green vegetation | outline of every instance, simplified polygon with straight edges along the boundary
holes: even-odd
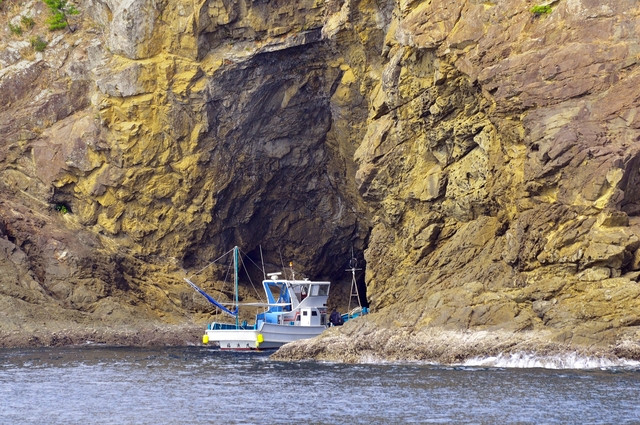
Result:
[[[21,24],[15,25],[10,22],[9,21],[8,26],[12,34],[19,36],[23,34],[23,26],[28,30],[32,29],[35,25],[35,21],[31,17],[22,15],[20,20]]]
[[[38,36],[31,37],[30,40],[32,46],[36,52],[43,52],[45,49],[48,43],[44,40],[38,35]]]
[[[35,22],[34,19],[29,16],[23,16],[25,15],[21,16],[21,22],[28,30],[33,28],[35,26]]]
[[[537,16],[548,14],[552,11],[552,9],[550,5],[536,5],[538,6],[533,6],[530,10],[530,12]]]
[[[19,36],[22,35],[23,30],[22,30],[21,26],[17,25],[13,25],[13,24],[9,22],[8,25],[9,28],[12,34]]]
[[[62,204],[58,203],[60,204],[56,204],[55,209],[59,212],[63,214],[67,214],[69,211],[66,205]]]
[[[59,30],[69,27],[73,33],[73,29],[69,26],[68,15],[76,15],[80,13],[73,5],[68,3],[67,0],[43,0],[44,2],[49,8],[52,14],[47,20],[47,23],[51,31]]]

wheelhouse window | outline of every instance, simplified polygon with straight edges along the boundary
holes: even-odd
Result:
[[[311,293],[310,291],[311,296],[328,296],[329,286],[328,284],[314,284],[312,285],[311,286]]]

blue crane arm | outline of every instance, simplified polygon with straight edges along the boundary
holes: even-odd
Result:
[[[224,312],[232,316],[233,317],[237,317],[238,313],[238,308],[237,304],[234,312],[228,309],[217,301],[203,290],[196,285],[187,278],[183,279],[198,292],[202,295],[211,303],[222,310]]]

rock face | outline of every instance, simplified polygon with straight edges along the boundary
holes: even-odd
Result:
[[[36,1],[20,7],[7,0],[0,5],[0,20],[19,24],[21,15],[33,16],[37,24],[18,37],[7,30],[0,46],[0,199],[2,299],[21,319],[2,326],[25,334],[35,326],[34,312],[50,307],[61,323],[117,325],[108,308],[138,323],[200,323],[210,311],[181,282],[181,277],[200,268],[236,244],[257,260],[260,246],[269,265],[292,259],[308,276],[339,279],[352,250],[366,260],[366,290],[374,315],[344,328],[351,341],[367,341],[360,354],[396,358],[461,358],[466,354],[424,349],[431,339],[468,341],[468,335],[484,335],[469,353],[547,347],[640,358],[636,342],[640,336],[640,220],[638,103],[640,98],[638,3],[634,1],[561,0],[545,15],[531,13],[532,1],[516,0],[501,2],[426,0],[421,2],[289,1],[254,2],[209,0],[202,3],[86,0],[79,17],[70,17],[76,32],[45,33],[45,8]],[[315,342],[295,344],[281,356],[344,358],[344,342],[333,331]],[[44,52],[34,52],[27,41],[39,32],[50,42]]]

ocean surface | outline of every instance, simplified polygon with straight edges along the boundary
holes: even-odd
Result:
[[[537,367],[504,367],[487,365],[533,366],[546,364],[539,359],[476,359],[469,364],[450,367],[407,363],[351,365],[321,362],[278,362],[261,353],[228,353],[205,347],[157,348],[117,348],[95,346],[0,350],[0,424],[410,424],[640,424],[640,366],[636,363],[613,365],[591,364],[580,359],[567,359],[563,367],[574,365],[583,369],[564,369]],[[557,362],[546,366],[558,367]]]

